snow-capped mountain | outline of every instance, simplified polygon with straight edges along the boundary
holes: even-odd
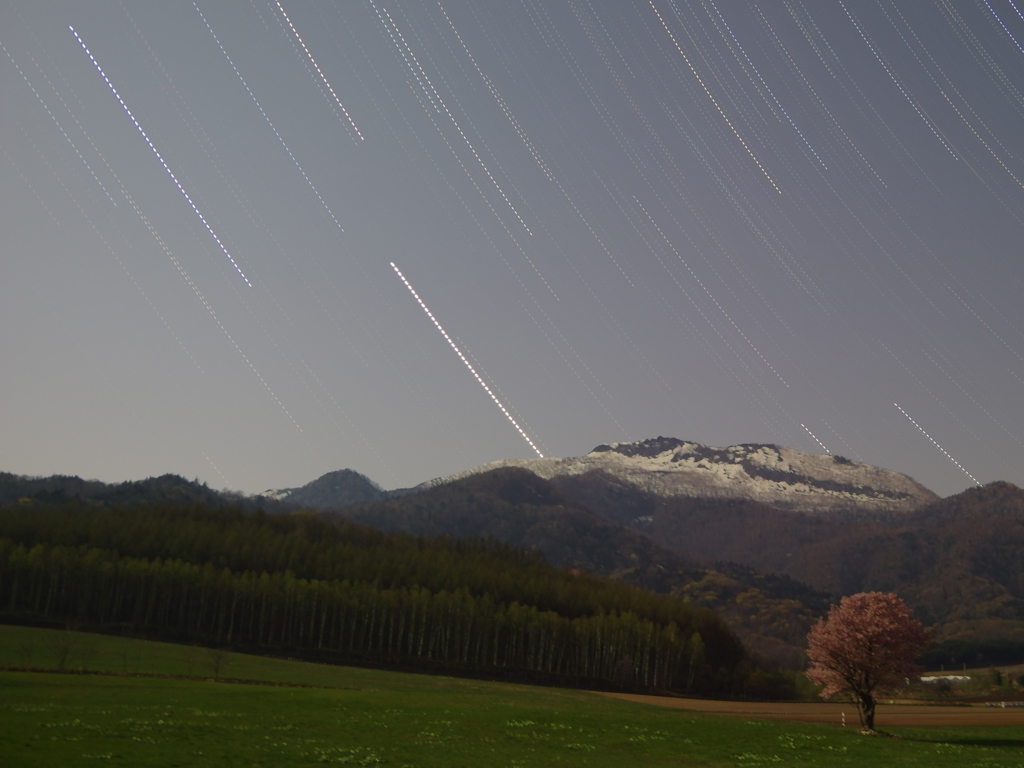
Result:
[[[812,454],[773,445],[749,444],[718,448],[672,438],[659,437],[645,441],[600,445],[584,456],[574,458],[508,459],[489,463],[451,476],[429,481],[416,488],[423,489],[501,467],[523,467],[546,479],[599,473],[602,477],[635,487],[639,491],[665,497],[746,498],[791,511],[817,513],[855,509],[880,512],[908,512],[938,500],[938,496],[905,474],[831,455]]]

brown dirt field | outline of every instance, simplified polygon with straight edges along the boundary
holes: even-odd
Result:
[[[847,727],[860,727],[856,711],[852,704],[821,702],[746,702],[710,700],[601,692],[594,692],[599,695],[656,706],[692,711],[764,719],[773,719],[840,724],[845,711]],[[994,725],[1024,726],[1024,708],[1004,708],[981,706],[945,706],[914,703],[879,704],[876,711],[876,727],[915,726],[979,726]]]

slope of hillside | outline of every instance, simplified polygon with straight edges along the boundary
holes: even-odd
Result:
[[[700,561],[659,545],[648,537],[602,518],[533,473],[519,468],[503,468],[409,496],[347,507],[343,512],[346,517],[381,530],[433,535],[447,534],[456,537],[490,537],[512,545],[538,549],[555,565],[578,568],[598,573],[625,573],[657,563],[661,571],[685,570],[695,572],[703,565]]]
[[[760,502],[785,510],[807,512],[834,512],[842,510],[906,513],[938,500],[937,495],[904,474],[835,456],[811,454],[772,445],[749,444],[717,448],[671,438],[662,437],[638,442],[603,444],[581,458],[512,459],[492,462],[449,477],[423,483],[423,489],[502,467],[523,467],[546,479],[588,475],[597,471],[627,487],[660,497],[741,498]]]
[[[993,515],[1021,520],[1024,519],[1024,491],[1010,482],[996,481],[981,487],[972,487],[958,494],[945,498],[919,510],[909,517],[907,521],[921,524],[945,522],[979,516]]]
[[[754,653],[774,663],[795,667],[801,666],[804,639],[811,622],[828,607],[827,597],[784,577],[768,577],[743,567],[714,565],[711,560],[690,556],[647,535],[597,515],[580,502],[528,470],[507,466],[431,488],[417,494],[347,507],[342,513],[352,519],[387,531],[400,530],[416,534],[492,537],[509,544],[538,549],[555,565],[582,569],[611,576],[658,592],[667,593],[719,611]]]
[[[1001,481],[938,501],[909,514],[820,515],[789,512],[746,499],[667,498],[622,485],[615,477],[593,473],[588,476],[556,478],[555,482],[568,496],[576,498],[607,519],[628,525],[668,546],[698,557],[741,563],[763,572],[786,574],[796,580],[836,596],[867,590],[896,591],[908,600],[920,618],[932,627],[939,643],[957,641],[964,655],[972,648],[1000,648],[1024,661],[1024,491]],[[977,662],[973,654],[963,660]]]
[[[741,563],[765,572],[786,573],[792,557],[810,544],[835,537],[840,532],[864,521],[850,521],[847,515],[824,515],[787,512],[757,501],[740,498],[667,497],[643,492],[607,473],[591,472],[584,475],[556,477],[552,482],[570,497],[578,500],[603,517],[642,532],[670,547],[715,561],[721,560]]]

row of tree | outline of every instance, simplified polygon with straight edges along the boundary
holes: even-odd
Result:
[[[420,587],[387,589],[374,584],[301,579],[290,573],[241,573],[183,562],[118,557],[98,549],[37,545],[31,549],[0,539],[0,601],[10,613],[100,626],[123,625],[154,635],[229,644],[333,653],[347,659],[440,666],[470,672],[507,670],[560,680],[601,680],[633,683],[645,688],[690,688],[709,673],[704,643],[699,632],[684,633],[674,622],[663,627],[628,612],[570,618],[529,605],[496,603],[488,594],[477,598],[464,589],[433,593]]]
[[[0,506],[0,535],[30,548],[37,544],[93,547],[136,558],[174,560],[244,572],[283,573],[290,570],[297,578],[375,583],[389,589],[422,587],[434,592],[467,589],[474,595],[489,594],[498,603],[521,602],[571,618],[610,612],[630,612],[664,626],[673,621],[682,628],[701,623],[701,633],[715,632],[714,642],[733,652],[739,647],[710,611],[620,582],[584,575],[576,578],[566,569],[553,569],[539,552],[516,548],[486,539],[416,536],[399,532],[387,533],[346,520],[309,513],[276,515],[225,507],[144,505],[108,509],[81,502],[43,504],[35,502]]]
[[[579,684],[602,683],[705,692],[740,689],[747,673],[741,645],[713,612],[608,580],[551,567],[539,555],[486,541],[416,538],[303,515],[271,516],[209,508],[108,510],[62,505],[51,507],[22,504],[0,509],[0,612],[16,620],[73,621],[85,626],[143,633],[151,637],[303,655],[322,659]],[[269,562],[295,564],[300,569],[244,567]],[[190,550],[196,560],[169,554]]]

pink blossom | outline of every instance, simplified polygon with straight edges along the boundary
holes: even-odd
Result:
[[[914,618],[902,599],[894,593],[869,592],[844,597],[838,606],[832,606],[826,619],[819,620],[809,633],[807,654],[811,664],[806,674],[809,679],[824,686],[820,695],[825,699],[841,693],[849,695],[858,709],[862,725],[869,730],[874,728],[875,699],[881,693],[898,689],[906,679],[920,671],[913,661],[928,640],[928,634],[919,621]]]

